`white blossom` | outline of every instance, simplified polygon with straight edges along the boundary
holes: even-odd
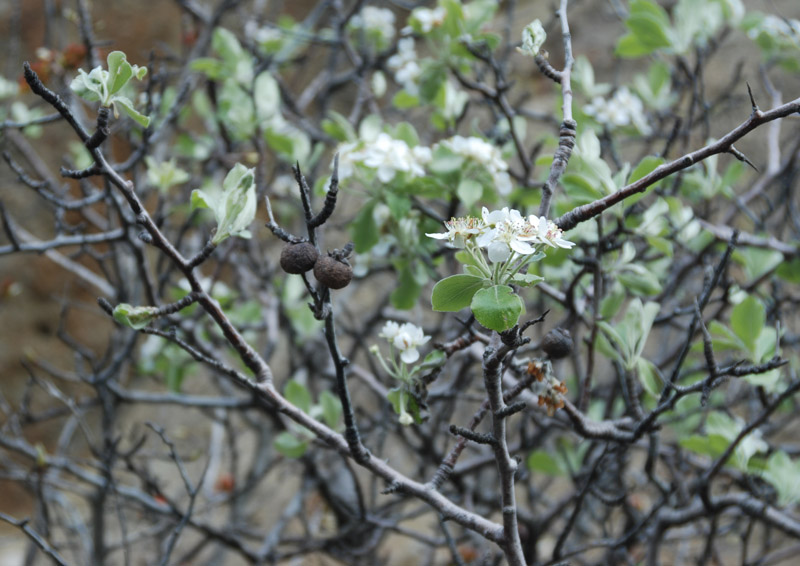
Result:
[[[508,171],[508,165],[503,158],[500,149],[480,138],[472,137],[455,136],[439,143],[453,152],[485,167],[492,177],[497,192],[502,195],[506,195],[511,192],[512,184]]]
[[[427,233],[426,236],[436,239],[447,239],[455,248],[464,248],[467,240],[481,233],[485,226],[481,220],[473,217],[463,217],[459,218],[451,218],[451,220],[444,222],[445,228],[448,230],[444,233]]]
[[[394,75],[395,81],[403,87],[409,93],[415,95],[418,93],[418,86],[417,82],[421,73],[421,69],[417,62],[417,56],[414,39],[409,37],[399,40],[397,47],[397,53],[391,56],[387,61],[388,68],[394,71]]]
[[[351,29],[356,29],[363,30],[368,33],[372,33],[381,38],[382,42],[387,44],[391,42],[395,35],[395,17],[393,12],[385,8],[379,8],[372,6],[365,6],[361,11],[349,20],[348,25]]]
[[[537,234],[528,220],[518,210],[506,208],[489,212],[487,208],[483,206],[482,213],[483,222],[487,227],[477,238],[477,244],[487,249],[489,260],[495,263],[505,261],[510,257],[512,251],[522,255],[531,255],[537,250],[530,242],[537,243]]]
[[[352,143],[343,144],[339,149],[339,178],[347,178],[353,174],[353,165],[359,163],[368,168],[376,170],[378,179],[383,183],[391,182],[398,172],[409,174],[413,178],[425,175],[424,165],[431,161],[431,152],[429,148],[423,147],[410,148],[405,141],[392,138],[389,134],[381,133],[370,144]]]
[[[584,106],[584,113],[592,117],[599,123],[613,128],[633,125],[643,134],[648,135],[651,130],[644,114],[644,106],[640,98],[634,94],[626,87],[620,87],[610,100],[599,96],[593,98],[590,104]]]
[[[401,352],[400,357],[403,362],[409,364],[416,362],[420,356],[417,348],[425,344],[430,340],[430,336],[426,336],[421,328],[411,323],[404,323],[401,325],[394,321],[387,321],[379,335],[388,341]]]
[[[428,33],[433,30],[433,28],[441,26],[447,15],[446,9],[442,6],[439,6],[433,9],[423,7],[415,8],[412,12],[409,19],[414,20],[419,23],[420,29],[422,33]]]
[[[557,247],[566,249],[570,249],[576,244],[563,238],[563,232],[554,222],[543,217],[537,217],[532,214],[529,218],[529,223],[536,232],[538,241],[551,247]]]

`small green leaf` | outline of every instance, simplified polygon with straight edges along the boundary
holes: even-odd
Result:
[[[414,398],[409,392],[402,388],[398,387],[390,390],[387,394],[387,399],[391,404],[401,423],[407,426],[413,423],[420,424],[422,423],[419,406]]]
[[[380,236],[373,214],[375,203],[371,202],[362,208],[356,216],[352,223],[351,231],[356,253],[365,253],[378,243]]]
[[[776,275],[785,281],[796,284],[800,283],[800,258],[796,258],[789,261],[785,261],[780,265],[778,267],[776,271]]]
[[[113,318],[120,324],[134,329],[139,330],[145,327],[153,320],[157,317],[158,310],[156,307],[144,306],[135,306],[125,303],[121,303],[116,306],[113,311]]]
[[[112,104],[121,106],[120,107],[124,110],[127,115],[140,125],[145,128],[149,126],[150,118],[142,114],[135,109],[132,102],[126,97],[119,95],[114,95],[111,100]]]
[[[755,351],[756,340],[764,327],[766,318],[764,305],[755,297],[751,295],[734,307],[731,313],[731,327],[734,332],[744,343],[751,352]]]
[[[534,274],[528,273],[517,273],[512,277],[511,281],[516,285],[523,287],[528,287],[533,286],[545,279],[542,277]]]
[[[287,431],[283,431],[276,436],[273,444],[275,448],[279,453],[288,458],[298,458],[304,455],[308,446],[308,442],[300,440]]]
[[[536,19],[524,28],[522,34],[522,44],[520,51],[524,54],[530,56],[536,56],[539,52],[546,39],[547,35],[540,20]]]
[[[474,294],[470,307],[478,322],[487,328],[499,332],[507,330],[515,326],[521,316],[526,310],[520,297],[508,285],[496,285],[488,288],[481,289]]]
[[[433,310],[439,312],[456,312],[471,305],[474,296],[484,285],[485,279],[471,275],[461,274],[448,277],[440,281],[434,286],[431,299]]]
[[[417,281],[410,265],[406,265],[400,272],[397,285],[390,297],[391,302],[394,307],[401,310],[408,310],[414,307],[421,291],[422,287]]]
[[[108,93],[112,95],[120,91],[133,76],[133,70],[129,62],[127,62],[125,53],[118,51],[113,51],[108,55],[107,60],[109,76],[108,79]]]
[[[649,174],[659,166],[664,163],[664,158],[653,156],[645,156],[632,171],[627,181],[627,185],[635,182]],[[658,182],[650,186],[652,187],[658,186]]]
[[[279,110],[281,100],[279,87],[277,82],[269,71],[264,71],[257,76],[253,84],[253,99],[255,106],[255,111],[257,119],[261,122],[268,120],[277,114]]]
[[[357,139],[357,133],[346,117],[334,111],[330,110],[328,113],[328,117],[322,120],[321,127],[327,134],[339,141],[347,142],[348,141],[353,141]]]
[[[286,384],[284,388],[284,395],[288,401],[306,413],[310,412],[312,401],[310,393],[304,385],[293,379],[291,379]]]
[[[319,401],[322,411],[323,420],[331,429],[336,429],[340,420],[342,412],[342,406],[339,398],[330,392],[326,390],[320,394]]]
[[[417,107],[420,103],[419,97],[415,95],[411,94],[404,90],[402,90],[395,94],[392,100],[392,104],[396,109],[402,110]]]
[[[645,391],[653,397],[658,398],[661,394],[663,387],[663,379],[657,367],[650,361],[640,357],[637,361],[638,376]]]
[[[457,188],[456,193],[465,208],[469,208],[479,200],[483,193],[483,188],[481,184],[473,179],[466,178],[462,178]]]
[[[543,450],[536,450],[529,455],[527,461],[527,467],[533,472],[539,472],[551,476],[564,476],[566,473],[562,465],[550,452]]]
[[[778,503],[783,506],[790,505],[800,501],[800,460],[793,462],[788,455],[783,450],[778,450],[771,455],[767,461],[766,468],[762,476],[777,489],[778,495]]]
[[[462,169],[464,162],[464,157],[455,153],[443,145],[437,145],[432,152],[432,159],[429,168],[434,174],[444,175],[457,172]]]

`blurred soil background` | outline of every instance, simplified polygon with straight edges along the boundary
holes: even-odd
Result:
[[[29,375],[22,362],[32,357],[69,372],[73,365],[73,354],[58,338],[60,312],[67,301],[73,306],[65,322],[65,329],[84,344],[103,346],[108,320],[96,305],[97,291],[80,282],[42,254],[0,256],[0,394],[14,407],[25,397]],[[182,20],[177,2],[165,0],[108,0],[90,2],[95,37],[104,48],[126,51],[131,62],[146,65],[150,51],[184,53]],[[7,79],[21,78],[23,60],[35,61],[37,48],[63,49],[68,44],[80,41],[74,13],[76,2],[69,0],[0,0],[0,70]],[[645,66],[626,63],[620,65],[613,55],[613,43],[625,31],[609,0],[570,1],[570,24],[575,55],[586,55],[593,63],[597,81],[617,84]],[[706,94],[712,100],[729,87],[738,65],[743,62],[741,83],[732,86],[741,93],[738,106],[721,119],[712,123],[711,134],[718,136],[746,118],[750,110],[744,81],[749,81],[763,109],[772,106],[758,74],[759,55],[754,45],[740,32],[733,29],[706,68]],[[0,162],[0,198],[14,220],[41,240],[52,236],[52,216],[43,200],[18,182],[5,162]],[[59,123],[45,125],[42,137],[26,141],[42,159],[35,171],[47,170],[55,179],[67,153],[67,144],[77,139],[69,128]],[[554,111],[558,102],[551,82],[541,77],[529,59],[512,57],[518,95],[528,87],[530,108],[540,111]],[[556,8],[553,0],[518,1],[513,37],[518,37],[522,27],[536,16],[547,23]],[[18,530],[0,522],[0,566],[16,566],[26,542]],[[0,482],[0,510],[19,518],[32,514],[31,501],[17,486]],[[800,18],[799,0],[743,0],[747,10],[766,10],[788,18]],[[288,13],[301,20],[317,0],[294,0],[287,2],[262,2],[271,13]],[[51,446],[58,432],[57,426],[45,424],[28,428],[28,440]],[[763,131],[751,134],[739,147],[756,162],[763,161]],[[800,78],[783,75],[785,82],[775,84],[786,100],[800,96]],[[557,68],[562,60],[559,33],[553,32],[546,45]],[[67,17],[53,17],[58,24],[47,30],[47,14],[61,13],[66,7]],[[797,129],[797,119],[783,121],[784,133]],[[38,104],[47,113],[52,112],[29,95],[24,99],[28,105]],[[164,424],[170,411],[166,410],[152,419]],[[310,67],[297,73],[307,73],[310,81],[317,69]],[[404,18],[398,10],[398,28],[404,26]],[[280,502],[274,501],[274,513],[280,513]],[[0,236],[0,246],[8,243],[4,234]],[[281,488],[284,493],[293,493],[293,489]],[[242,11],[252,5],[244,1]]]

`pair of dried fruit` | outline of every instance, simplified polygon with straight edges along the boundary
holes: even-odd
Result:
[[[301,274],[313,269],[314,275],[317,281],[331,289],[340,289],[348,285],[352,278],[352,267],[344,261],[329,255],[321,256],[315,246],[307,241],[288,245],[282,250],[280,258],[280,267],[288,274]]]

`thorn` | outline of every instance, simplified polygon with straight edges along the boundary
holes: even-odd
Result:
[[[731,146],[728,151],[733,155],[739,160],[747,164],[751,167],[757,172],[760,170],[740,151],[735,148],[736,147]]]
[[[749,82],[746,82],[748,92],[751,104],[753,114],[759,112],[759,108],[755,101],[753,93],[751,88],[749,84]]]

